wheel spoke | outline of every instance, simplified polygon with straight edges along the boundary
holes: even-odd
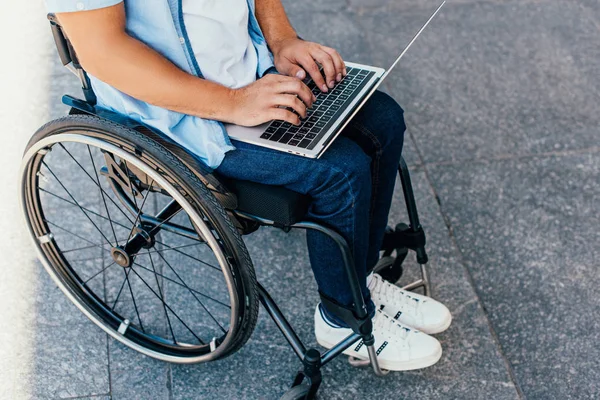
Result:
[[[209,315],[214,322],[218,325],[221,330],[225,333],[227,332],[222,326],[214,317],[206,307],[184,281],[170,264],[162,255],[161,253],[158,253],[159,256],[165,263],[173,272],[181,282],[189,291],[192,295],[202,307]]]
[[[96,260],[100,259],[104,261],[107,260],[105,257],[101,256],[95,256],[97,257],[92,257],[79,259],[75,259],[68,261],[71,263],[85,262],[86,261]]]
[[[183,287],[187,287],[182,284],[160,273],[151,270],[138,263],[134,263],[136,266],[149,272],[153,272],[164,279],[169,281],[177,285]],[[188,287],[187,289],[202,296],[219,304],[230,309],[231,309],[231,306],[213,298],[205,294],[194,289],[192,289]]]
[[[183,208],[179,208],[179,209],[170,215],[162,221],[156,226],[152,228],[152,230],[153,232],[158,230],[161,226],[167,222],[179,213],[182,209]],[[175,200],[171,200],[171,201],[167,206],[163,207],[163,210],[166,210],[176,202]]]
[[[97,273],[93,275],[93,276],[89,278],[85,281],[84,280],[83,285],[85,285],[94,278],[116,263],[114,260],[113,262],[105,267]]]
[[[165,307],[182,323],[203,346],[205,342],[197,336],[194,332],[173,310],[169,305],[165,303]],[[156,297],[159,297],[155,291],[148,284],[134,269],[130,269],[148,288]]]
[[[95,247],[102,247],[102,246],[94,244],[92,245],[87,246],[71,249],[62,251],[63,254],[72,252],[76,251],[80,251],[88,249]],[[45,221],[48,222],[50,221]]]
[[[128,242],[131,238],[137,224],[142,213],[143,207],[144,206],[146,201],[149,196],[150,191],[148,190],[145,195],[143,199],[142,203],[138,210],[136,217],[132,226],[127,240]],[[154,180],[152,180],[149,186],[151,187],[154,182]]]
[[[129,278],[129,274],[127,273],[126,272],[125,277],[130,293],[134,307],[140,326],[140,327],[145,334],[145,331],[138,310],[137,303],[133,294],[133,292]]]
[[[191,237],[182,233],[175,231],[173,227],[177,227],[177,225],[172,224],[168,224],[160,231],[162,232],[166,232],[183,237],[187,239],[192,240],[199,242],[199,244],[203,244],[207,242],[200,239]],[[160,224],[158,225],[163,225],[164,222]]]
[[[127,214],[125,214],[121,208],[121,206],[116,203],[104,190],[98,183],[94,181],[86,170],[80,165],[80,166],[92,181],[106,196],[129,221],[132,222],[132,221]],[[77,164],[79,164],[69,152],[63,147],[67,153],[72,157]],[[44,161],[43,163],[47,168],[47,166]]]
[[[126,277],[126,279],[124,279],[119,290],[114,302],[111,308],[111,311],[114,311],[116,304],[117,304],[121,294],[127,281],[127,278],[129,274],[130,269],[128,269],[125,271]]]
[[[160,296],[159,298],[163,306],[163,308],[171,334],[174,343],[177,343],[168,313],[164,299],[164,294],[162,289],[159,283],[158,276],[158,275],[162,276],[163,275],[157,273],[156,270],[153,260],[151,255],[149,255],[151,265],[154,273],[155,279],[158,289]]]
[[[96,244],[91,241],[60,226],[48,220],[44,219],[44,222],[53,226],[82,240],[92,245],[92,247],[98,247],[110,252],[110,250],[105,248],[105,244]]]
[[[141,253],[137,253],[132,255],[132,257],[140,255],[146,255],[154,253],[163,252],[189,247],[196,246],[204,244],[207,244],[204,242],[200,243],[195,243],[172,247],[168,249],[162,250],[154,250]]]
[[[135,196],[136,191],[134,191],[134,190],[131,183],[131,179],[129,179],[127,179],[129,188],[131,193],[134,204],[137,210],[138,206],[137,208],[136,194]],[[126,169],[125,173],[128,175],[128,178],[129,178],[129,174],[130,170],[127,164],[127,161],[123,159],[122,160]]]
[[[90,145],[86,145],[88,150],[88,151],[95,175],[97,183],[103,202],[111,228],[111,229],[113,233],[116,244],[118,247],[119,242],[117,239],[116,233],[113,225],[111,216],[107,206],[106,200],[104,195],[104,191],[102,189],[100,184],[100,180],[98,174],[93,157],[91,151]]]
[[[221,272],[221,269],[217,267],[207,263],[199,259],[179,250],[164,243],[157,240],[155,240],[156,243],[161,245],[165,247],[167,247],[168,250],[172,250],[189,258],[199,262],[203,264],[216,270]],[[156,253],[160,254],[160,251]]]
[[[75,202],[77,206],[85,216],[106,241],[108,244],[112,246],[112,245],[108,239],[105,235],[84,210],[82,207],[76,200],[68,190],[62,183],[55,174],[43,160],[42,162],[43,164],[53,176],[73,201],[74,202]]]
[[[74,203],[54,193],[42,188],[39,188],[39,190],[57,198],[66,202],[67,203],[77,207],[77,204]],[[87,212],[96,216],[103,219],[108,220],[108,218],[94,211],[82,206],[78,206],[80,207]],[[128,230],[130,229],[130,227],[121,223],[117,221],[113,221],[114,223],[115,224],[119,226]],[[134,222],[130,220],[132,223]]]

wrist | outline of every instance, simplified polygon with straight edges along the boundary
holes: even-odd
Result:
[[[295,31],[292,30],[284,35],[280,35],[275,39],[271,39],[268,43],[269,47],[274,55],[276,55],[288,44],[292,42],[297,40],[301,40],[297,35]]]
[[[243,88],[234,89],[226,88],[226,92],[224,93],[225,99],[225,103],[223,107],[223,116],[221,121],[225,122],[234,123],[238,120],[237,114],[239,111],[239,104],[240,92]]]
[[[193,110],[190,114],[203,118],[225,122],[231,122],[235,116],[236,108],[236,90],[224,86],[214,82],[196,78],[193,82],[196,84],[190,86],[193,94]]]

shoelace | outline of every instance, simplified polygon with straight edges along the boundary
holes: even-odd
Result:
[[[385,299],[389,302],[414,309],[415,314],[419,315],[419,307],[422,302],[419,300],[408,295],[397,287],[384,280],[378,275],[374,274],[372,278],[374,281],[373,291],[377,292]]]
[[[388,340],[396,342],[407,339],[410,331],[410,329],[402,326],[395,320],[378,309],[374,319],[374,327],[379,328],[382,332],[386,332],[390,334]]]

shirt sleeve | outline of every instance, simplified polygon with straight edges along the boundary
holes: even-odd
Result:
[[[123,2],[123,0],[45,0],[46,7],[48,13],[75,12],[80,11],[91,10],[103,8],[115,5]]]

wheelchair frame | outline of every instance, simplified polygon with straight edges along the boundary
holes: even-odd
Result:
[[[362,366],[371,365],[376,375],[382,376],[388,373],[380,368],[374,346],[373,329],[361,291],[352,256],[347,243],[343,237],[333,230],[313,222],[301,221],[290,225],[286,225],[238,210],[228,208],[233,216],[259,225],[280,228],[287,232],[292,229],[298,229],[319,231],[332,239],[337,245],[344,261],[344,270],[351,288],[353,301],[352,310],[342,306],[321,294],[321,301],[330,309],[334,310],[352,328],[353,333],[332,348],[322,353],[313,347],[308,350],[266,289],[257,281],[259,300],[304,366],[297,374],[293,382],[289,395],[296,396],[283,398],[302,398],[311,399],[315,397],[322,379],[321,368],[356,342],[362,338],[368,350],[369,360],[358,360],[350,358],[350,363],[354,366]],[[425,234],[420,223],[408,167],[402,157],[398,169],[410,224],[408,228],[386,233],[383,249],[406,248],[415,251],[420,268],[421,278],[403,287],[406,291],[423,287],[425,295],[431,295],[430,283],[426,266],[428,258],[425,248]],[[71,113],[82,113],[100,116],[120,124],[131,125],[135,128],[150,129],[116,114],[100,112],[95,106],[96,100],[88,75],[79,63],[75,52],[54,15],[49,13],[48,18],[50,22],[53,36],[62,64],[77,76],[81,84],[85,101],[66,95],[62,99],[64,104],[71,107]],[[300,385],[304,387],[299,391],[293,389]],[[305,379],[309,385],[303,385]],[[168,215],[161,216],[168,219]]]

